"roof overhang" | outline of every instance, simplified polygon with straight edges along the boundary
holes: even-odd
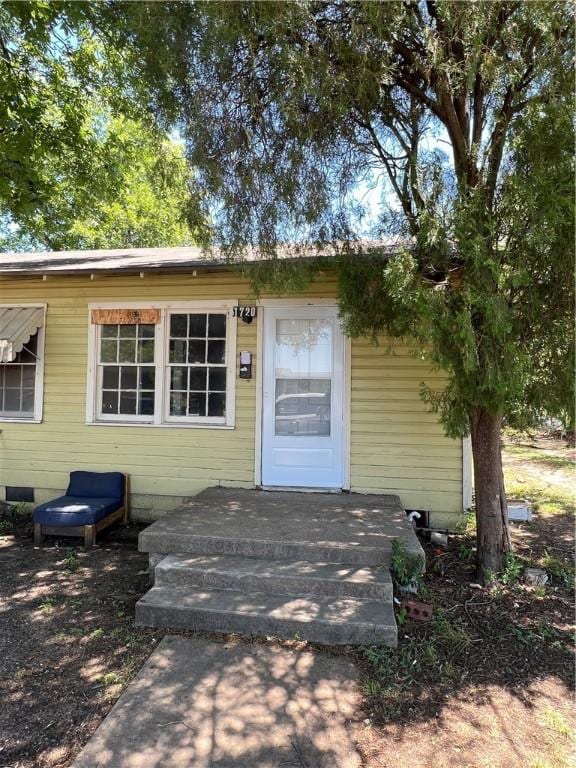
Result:
[[[273,256],[254,248],[247,248],[232,258],[220,248],[214,247],[208,250],[198,247],[150,248],[12,253],[0,254],[0,276],[4,277],[65,275],[134,274],[149,272],[192,272],[196,270],[226,270],[277,259],[288,261],[301,260],[320,260],[332,263],[342,249],[343,243],[333,243],[321,247],[294,244],[278,247]],[[386,255],[396,252],[405,242],[395,239],[374,241],[359,241],[354,247],[365,252],[375,252]]]
[[[0,363],[6,363],[13,362],[17,355],[30,340],[30,339],[44,324],[45,308],[36,306],[29,307],[22,306],[18,307],[0,307]]]

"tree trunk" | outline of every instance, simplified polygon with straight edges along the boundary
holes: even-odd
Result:
[[[502,571],[504,555],[511,550],[507,514],[507,504],[503,477],[500,438],[502,419],[501,414],[493,414],[482,408],[476,408],[471,415],[471,436],[474,470],[477,535],[478,577],[481,583],[486,583],[496,573]]]

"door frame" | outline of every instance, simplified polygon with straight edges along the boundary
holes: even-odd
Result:
[[[264,377],[263,373],[264,347],[264,318],[267,308],[279,307],[288,308],[308,307],[312,306],[337,307],[337,303],[334,299],[324,298],[293,298],[289,299],[262,299],[256,302],[258,307],[257,323],[256,354],[255,445],[255,462],[254,483],[257,488],[261,488],[262,467],[263,391]],[[351,338],[343,334],[343,377],[342,388],[343,410],[342,441],[342,475],[343,479],[342,490],[349,491],[351,483],[350,460],[351,368]],[[285,490],[315,492],[316,489],[294,487]]]

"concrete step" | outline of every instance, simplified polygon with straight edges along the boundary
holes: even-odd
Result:
[[[392,581],[388,569],[372,567],[320,562],[259,559],[231,556],[193,556],[184,554],[178,555],[173,554],[161,559],[155,570],[155,585],[159,587],[185,587],[207,589],[233,589],[248,593],[256,592],[270,594],[315,595],[323,597],[352,597],[390,601],[393,595]]]
[[[277,541],[272,539],[240,538],[191,534],[183,534],[177,537],[149,530],[154,528],[154,524],[142,532],[139,539],[139,550],[157,555],[165,555],[173,553],[195,555],[236,556],[257,559],[299,561],[306,560],[310,561],[338,563],[361,566],[391,566],[392,538],[379,542],[378,546],[354,546],[338,542],[321,542]],[[415,544],[408,550],[420,554],[424,564],[424,554],[414,534]]]
[[[423,550],[397,496],[377,496],[354,494],[317,494],[257,491],[244,489],[212,488],[199,494],[182,507],[156,521],[139,534],[139,550],[153,555],[156,563],[161,555],[178,554],[242,557],[276,560],[326,562],[365,566],[390,565],[392,544],[395,539],[403,540],[408,552],[419,554],[424,564]]]
[[[225,633],[238,633],[250,635],[270,635],[288,639],[296,637],[314,642],[330,644],[383,644],[397,646],[397,631],[391,602],[387,602],[354,598],[324,598],[313,596],[278,595],[258,593],[248,594],[232,590],[192,590],[184,588],[154,586],[136,605],[136,625],[141,626]]]

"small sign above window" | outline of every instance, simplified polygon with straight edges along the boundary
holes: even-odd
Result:
[[[160,309],[91,309],[91,320],[92,324],[99,325],[113,324],[122,325],[154,324],[160,323]]]

